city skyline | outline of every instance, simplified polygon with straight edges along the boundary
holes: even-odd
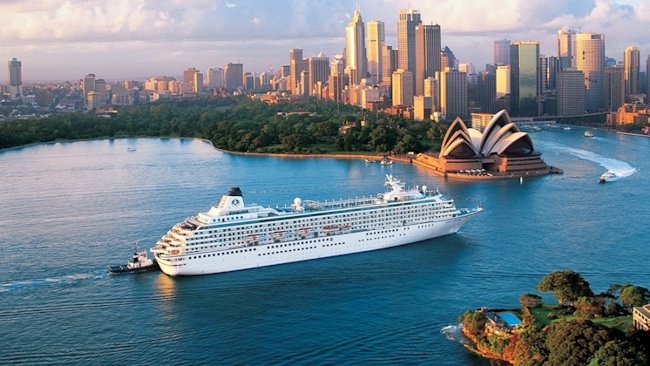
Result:
[[[345,46],[345,26],[349,24],[356,5],[342,0],[324,3],[282,1],[270,3],[259,1],[168,0],[154,3],[125,1],[114,2],[49,0],[45,2],[33,1],[11,1],[0,4],[0,36],[4,45],[1,52],[6,61],[17,57],[23,64],[24,81],[79,80],[87,73],[94,73],[110,80],[143,78],[159,75],[179,76],[187,68],[194,67],[204,73],[209,67],[222,67],[228,62],[244,64],[244,70],[258,72],[276,70],[288,63],[287,51],[292,48],[303,48],[305,57],[316,56],[321,50],[329,57],[342,53]],[[385,1],[378,6],[375,2],[360,0],[358,6],[364,21],[378,20],[385,23],[386,43],[397,49],[397,23],[400,9],[412,8],[420,12],[423,24],[440,24],[442,29],[442,45],[450,47],[461,62],[474,64],[478,71],[493,60],[493,41],[499,39],[540,41],[541,53],[552,56],[557,53],[557,30],[565,28],[605,34],[607,42],[606,55],[622,62],[624,49],[632,45],[638,48],[643,58],[650,50],[650,40],[644,31],[650,24],[650,2],[641,0],[549,1],[504,1],[496,7],[489,1],[456,2],[441,1],[434,4],[424,1]],[[0,82],[8,83],[6,70],[0,77]]]

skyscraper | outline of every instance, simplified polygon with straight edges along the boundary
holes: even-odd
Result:
[[[81,88],[82,86],[82,91],[84,95],[84,105],[89,106],[93,103],[89,103],[88,98],[89,93],[95,91],[95,74],[88,74],[83,78]]]
[[[452,50],[447,46],[446,46],[442,49],[441,54],[441,70],[443,70],[448,67],[452,69],[457,69],[458,65],[458,61],[455,56]]]
[[[639,84],[640,62],[640,53],[638,49],[633,46],[625,48],[624,55],[625,81],[625,95],[638,94],[639,92]]]
[[[382,49],[382,72],[383,76],[382,85],[390,86],[392,82],[392,74],[396,71],[397,67],[398,59],[398,50],[393,50],[391,46],[385,45]]]
[[[561,116],[571,116],[580,115],[585,113],[585,97],[584,76],[582,72],[577,70],[574,68],[567,68],[567,69],[559,72],[557,76],[557,114]]]
[[[576,33],[576,55],[575,59],[577,70],[584,72],[586,95],[586,108],[588,112],[599,111],[604,108],[604,85],[603,81],[604,77],[605,49],[605,38],[603,34],[587,33]]]
[[[361,80],[367,76],[367,61],[365,43],[365,32],[364,25],[358,8],[354,13],[353,18],[345,30],[346,36],[345,61],[345,65],[350,71],[350,84],[358,84]]]
[[[316,83],[320,81],[321,82],[326,83],[330,74],[329,58],[321,51],[317,56],[308,59],[308,73],[309,79],[308,84],[310,95],[312,95],[311,91]]]
[[[192,93],[198,93],[202,91],[203,83],[203,75],[200,71],[195,68],[189,68],[184,70],[183,77],[183,81],[187,89],[184,89],[185,92]]]
[[[289,53],[290,59],[289,83],[290,85],[289,89],[293,95],[297,95],[299,90],[300,78],[301,73],[308,70],[308,65],[307,61],[303,59],[303,49],[290,49]]]
[[[534,116],[539,115],[539,94],[540,86],[539,43],[534,41],[516,42],[511,44],[511,60],[510,64],[511,70],[511,108],[513,115],[520,116]]]
[[[206,83],[209,91],[216,90],[223,88],[224,82],[224,70],[221,68],[208,68],[206,75]]]
[[[576,46],[575,39],[576,35],[576,31],[568,29],[570,30],[562,30],[558,31],[558,56],[560,64],[560,71],[570,67],[575,67]]]
[[[392,74],[392,102],[393,106],[413,106],[413,77],[412,72],[399,68]]]
[[[435,72],[441,70],[441,34],[439,25],[428,25],[418,24],[415,29],[416,47],[416,62],[414,75],[415,79],[415,95],[423,95],[423,80],[427,78],[435,76]]]
[[[497,67],[496,76],[496,97],[500,98],[511,93],[511,67],[508,65],[501,65]]]
[[[10,99],[13,100],[20,99],[22,96],[22,79],[21,62],[14,58],[8,62],[9,76],[10,95]]]
[[[448,68],[439,73],[440,87],[440,109],[447,121],[451,121],[458,117],[468,116],[468,103],[467,92],[468,88],[467,79],[467,73],[461,72]]]
[[[509,64],[510,60],[510,49],[511,41],[507,39],[501,40],[494,40],[494,65],[504,65]]]
[[[411,72],[415,72],[416,63],[415,26],[421,23],[421,18],[418,10],[410,9],[402,9],[400,11],[397,29],[398,53],[398,63],[397,67]]]
[[[368,71],[370,77],[375,84],[381,83],[383,78],[383,49],[385,42],[385,32],[384,23],[380,21],[369,21],[367,24],[368,35],[367,33],[367,49]]]
[[[239,63],[229,63],[224,66],[224,70],[225,88],[228,91],[236,91],[236,90],[244,87],[243,72],[243,64]]]
[[[616,111],[625,101],[625,89],[626,85],[625,78],[625,70],[623,66],[607,67],[604,74],[605,77],[604,82],[604,95],[605,111]]]

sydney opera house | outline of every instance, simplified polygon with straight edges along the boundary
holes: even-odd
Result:
[[[472,128],[468,128],[459,117],[450,125],[443,139],[439,154],[419,154],[413,163],[432,169],[436,173],[449,177],[464,179],[501,179],[543,175],[551,173],[561,173],[559,169],[548,166],[541,158],[541,153],[537,152],[528,133],[520,131],[516,125],[512,123],[506,109],[495,114],[482,132]]]

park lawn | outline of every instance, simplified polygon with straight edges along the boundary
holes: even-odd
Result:
[[[530,311],[535,319],[536,323],[543,327],[549,325],[553,322],[562,320],[563,321],[569,321],[575,319],[574,314],[569,314],[563,315],[563,309],[556,305],[544,304],[536,308],[529,308]],[[615,328],[622,331],[628,329],[631,323],[631,316],[619,316],[617,317],[605,317],[590,319],[595,324],[599,324],[611,328]],[[552,319],[548,319],[548,314],[552,312],[556,314],[556,318]]]

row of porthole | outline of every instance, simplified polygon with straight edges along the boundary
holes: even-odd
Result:
[[[296,248],[279,251],[266,253],[262,253],[258,254],[258,256],[271,255],[276,254],[289,252],[301,250],[310,249],[316,249],[317,247],[318,246],[313,246],[311,247]]]
[[[220,252],[209,254],[200,255],[191,257],[188,257],[188,259],[199,259],[209,257],[210,257],[233,254],[244,252],[256,251],[257,249],[255,248],[251,248],[253,249],[246,249],[234,250],[226,252]]]

